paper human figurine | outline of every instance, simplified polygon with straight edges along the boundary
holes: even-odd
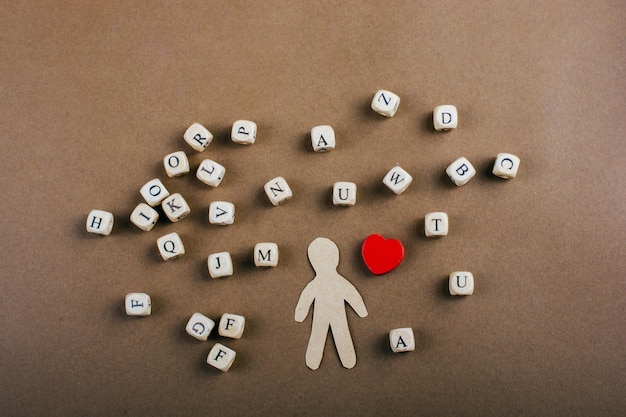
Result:
[[[311,369],[315,370],[319,368],[322,359],[328,331],[331,330],[336,348],[342,364],[345,368],[353,368],[356,364],[356,355],[348,325],[345,302],[349,304],[360,317],[366,317],[368,313],[362,298],[354,286],[337,272],[339,261],[339,249],[334,242],[326,238],[318,237],[308,246],[308,258],[316,274],[313,280],[309,282],[302,292],[295,310],[295,321],[302,322],[307,316],[313,304],[312,329],[306,353],[306,365]]]

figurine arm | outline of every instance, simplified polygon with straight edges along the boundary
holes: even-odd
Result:
[[[305,320],[307,316],[311,306],[315,300],[314,292],[311,287],[311,283],[309,283],[302,292],[298,301],[295,311],[295,322],[301,322]]]
[[[354,286],[351,286],[350,291],[348,291],[345,297],[345,300],[360,317],[366,317],[368,314],[367,310],[361,295]]]

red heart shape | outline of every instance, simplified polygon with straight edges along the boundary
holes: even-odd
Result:
[[[362,245],[362,256],[365,263],[368,268],[373,274],[378,275],[384,274],[396,268],[402,262],[404,255],[404,248],[401,242],[395,239],[386,239],[382,236],[377,234],[372,234],[365,239]]]

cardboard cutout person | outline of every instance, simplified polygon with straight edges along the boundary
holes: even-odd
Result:
[[[349,369],[356,365],[356,355],[348,325],[345,305],[346,301],[360,317],[366,317],[368,313],[362,298],[354,286],[336,271],[339,261],[339,249],[334,242],[326,238],[318,237],[308,246],[308,254],[309,260],[316,274],[313,280],[309,282],[302,292],[295,310],[295,320],[300,323],[306,318],[311,307],[314,303],[314,310],[312,316],[312,329],[306,353],[306,364],[310,369],[315,370],[319,368],[322,358],[328,330],[331,330],[337,351],[343,366]]]

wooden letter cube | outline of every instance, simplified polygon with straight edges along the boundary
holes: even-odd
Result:
[[[106,211],[100,210],[91,210],[87,218],[86,224],[86,228],[87,232],[101,235],[106,236],[110,234],[112,230],[114,222],[114,217],[112,213]]]
[[[235,351],[217,342],[210,351],[207,358],[207,363],[212,366],[224,372],[228,371],[232,365],[235,359],[236,353]]]
[[[492,173],[497,176],[506,179],[511,179],[515,178],[519,167],[520,159],[516,156],[512,154],[506,153],[499,153],[496,158],[493,168]]]
[[[197,339],[202,341],[206,341],[215,325],[214,321],[202,314],[196,311],[191,317],[186,326],[186,332],[193,337]]]
[[[245,324],[245,320],[244,316],[236,315],[237,314],[224,313],[221,318],[219,323],[218,330],[220,336],[232,338],[236,339],[240,339],[243,335]]]
[[[221,182],[225,174],[225,168],[218,163],[209,159],[206,159],[201,162],[195,176],[202,182],[208,185],[213,187],[217,187]]]
[[[177,222],[181,220],[189,214],[191,210],[188,204],[181,194],[175,193],[169,196],[163,200],[162,204],[162,208],[169,220],[173,222]]]
[[[392,329],[389,334],[390,345],[393,352],[395,353],[402,352],[406,352],[415,350],[415,341],[414,334],[412,328],[408,327],[409,328],[400,328]]]
[[[231,134],[231,140],[236,143],[246,145],[254,144],[255,142],[257,131],[257,126],[254,122],[246,120],[238,120],[233,123]]]
[[[460,186],[466,184],[469,180],[475,176],[476,172],[475,168],[472,165],[466,158],[462,157],[456,160],[451,164],[447,167],[446,172],[447,174],[455,185]]]
[[[474,290],[474,278],[472,272],[462,271],[457,271],[450,274],[449,279],[449,291],[451,295],[472,295]]]
[[[189,173],[190,169],[189,162],[185,152],[181,151],[176,152],[172,153],[165,156],[163,161],[165,170],[167,175],[171,178],[181,176]]]
[[[166,197],[170,195],[169,191],[165,187],[161,181],[157,178],[151,180],[145,184],[141,187],[140,192],[143,197],[148,204],[153,207],[161,203]]]
[[[154,209],[148,205],[144,203],[139,203],[136,207],[131,214],[130,218],[131,222],[137,226],[140,229],[144,231],[150,231],[154,227],[158,220],[159,216],[158,212]]]
[[[255,266],[260,267],[276,267],[278,263],[279,254],[278,249],[278,245],[275,243],[265,242],[261,242],[256,244],[254,248],[254,260]]]
[[[233,265],[231,256],[229,252],[220,252],[209,255],[207,262],[209,273],[212,278],[218,278],[230,276],[233,274]]]
[[[193,123],[186,131],[184,134],[184,138],[185,142],[189,144],[192,148],[198,152],[202,152],[212,142],[213,136],[205,127],[198,123]]]
[[[398,195],[403,193],[408,187],[413,180],[412,176],[399,166],[396,166],[389,171],[384,177],[383,182],[388,188]]]
[[[377,113],[387,117],[393,117],[397,110],[400,102],[400,98],[395,94],[389,91],[385,90],[378,90],[374,96],[371,103],[371,108]]]
[[[173,232],[173,233],[168,234],[161,237],[157,240],[157,244],[158,248],[163,260],[167,261],[172,260],[184,255],[185,251],[182,241],[177,233]]]
[[[151,314],[151,299],[149,295],[144,293],[128,293],[125,298],[125,306],[126,314],[132,316],[147,316]]]
[[[349,182],[336,182],[333,187],[333,204],[340,206],[346,206],[355,205],[356,201],[357,187],[355,183]]]
[[[448,234],[448,218],[447,213],[443,212],[432,212],[425,215],[425,235],[428,237],[444,236]]]
[[[458,115],[456,107],[453,105],[441,105],[436,107],[433,112],[433,123],[435,130],[440,131],[446,131],[457,128],[458,122]]]
[[[265,183],[264,189],[266,194],[273,205],[277,206],[283,203],[292,198],[293,195],[291,190],[285,179],[282,177],[277,177]]]
[[[326,152],[331,150],[335,148],[335,133],[332,127],[328,125],[322,125],[311,128],[311,138],[313,150],[316,152]]]
[[[219,225],[228,225],[233,224],[235,217],[235,207],[232,203],[224,201],[215,201],[210,203],[208,213],[209,223]]]

